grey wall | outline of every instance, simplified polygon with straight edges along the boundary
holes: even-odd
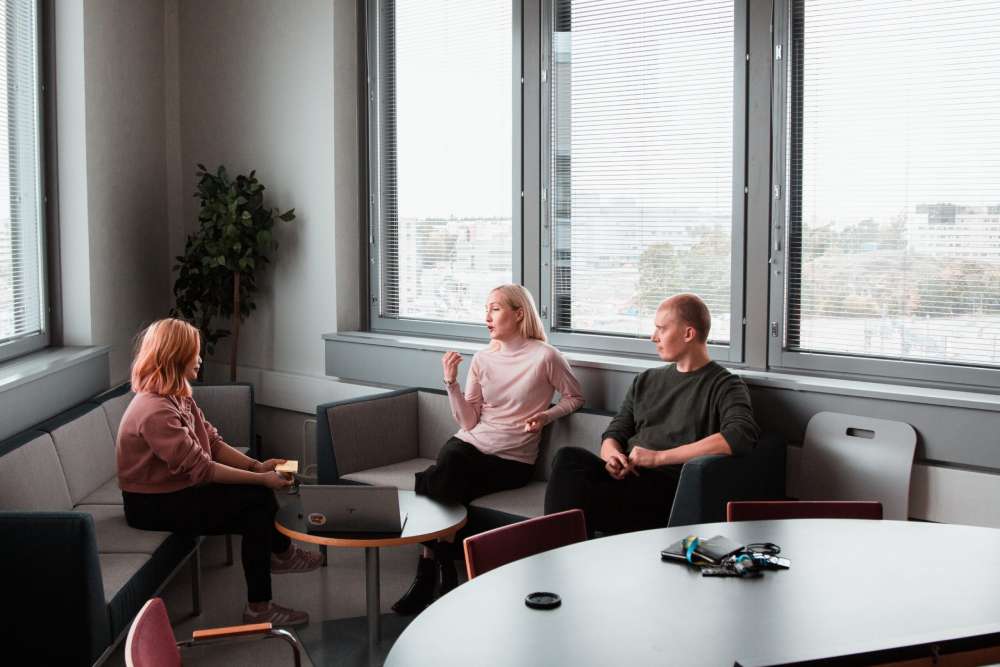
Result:
[[[224,163],[232,174],[256,169],[272,206],[296,209],[297,219],[291,223],[277,223],[279,248],[260,284],[256,311],[241,329],[239,365],[322,376],[324,370],[321,333],[355,326],[358,320],[357,127],[355,69],[355,7],[351,0],[283,2],[263,0],[178,1],[176,41],[179,46],[179,96],[180,164],[170,164],[178,173],[183,204],[179,221],[173,221],[172,244],[195,226],[198,202],[191,195],[195,185],[195,165],[200,162],[212,169]],[[217,351],[216,359],[228,359],[228,345],[224,342]]]
[[[95,1],[65,0],[55,3],[58,143],[64,339],[67,345],[110,345],[110,380],[114,383],[127,378],[133,337],[145,323],[166,315],[170,305],[170,287],[165,186],[164,5],[157,0]]]

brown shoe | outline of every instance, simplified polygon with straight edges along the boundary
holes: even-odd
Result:
[[[270,622],[274,627],[306,625],[309,621],[309,616],[307,612],[293,610],[276,604],[272,600],[264,611],[253,611],[248,605],[243,612],[243,622],[247,624],[264,623]]]
[[[317,552],[304,550],[293,544],[291,554],[286,557],[282,557],[275,554],[271,554],[271,574],[298,573],[308,572],[316,570],[321,566],[322,560],[321,554]]]

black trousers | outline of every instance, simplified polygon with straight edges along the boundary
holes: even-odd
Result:
[[[610,534],[628,532],[666,526],[680,477],[680,465],[653,469],[641,469],[638,476],[629,474],[623,480],[616,480],[606,471],[604,460],[583,448],[567,447],[559,450],[554,460],[545,498],[545,513],[549,514],[576,508],[584,510],[588,532],[593,536],[595,532]]]
[[[466,505],[476,498],[493,493],[523,486],[531,480],[535,465],[510,460],[481,452],[475,446],[452,436],[439,452],[436,464],[415,475],[415,493],[446,503],[460,503]]]
[[[209,484],[192,487],[171,493],[157,494],[123,492],[125,516],[129,526],[145,530],[177,532],[192,535],[238,534],[242,536],[241,559],[248,592],[248,602],[268,602],[272,598],[270,567],[271,553],[284,553],[290,547],[290,540],[275,529],[274,520],[278,505],[273,492],[264,486]]]

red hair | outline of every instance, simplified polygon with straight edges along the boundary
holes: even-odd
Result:
[[[177,319],[169,318],[154,322],[142,333],[140,345],[133,362],[131,376],[132,391],[138,392],[142,391],[161,395],[188,397],[192,395],[191,387],[185,375],[187,369],[200,350],[200,337],[198,329],[188,323]]]

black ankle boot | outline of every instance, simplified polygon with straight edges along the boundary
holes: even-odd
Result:
[[[420,557],[415,579],[406,593],[392,606],[392,610],[399,615],[413,615],[419,613],[433,601],[438,578],[437,567],[435,560],[430,558]]]
[[[433,548],[434,556],[440,571],[440,587],[438,593],[439,596],[443,596],[457,586],[458,580],[454,557],[455,553],[455,549],[453,543],[443,542],[437,542]]]

